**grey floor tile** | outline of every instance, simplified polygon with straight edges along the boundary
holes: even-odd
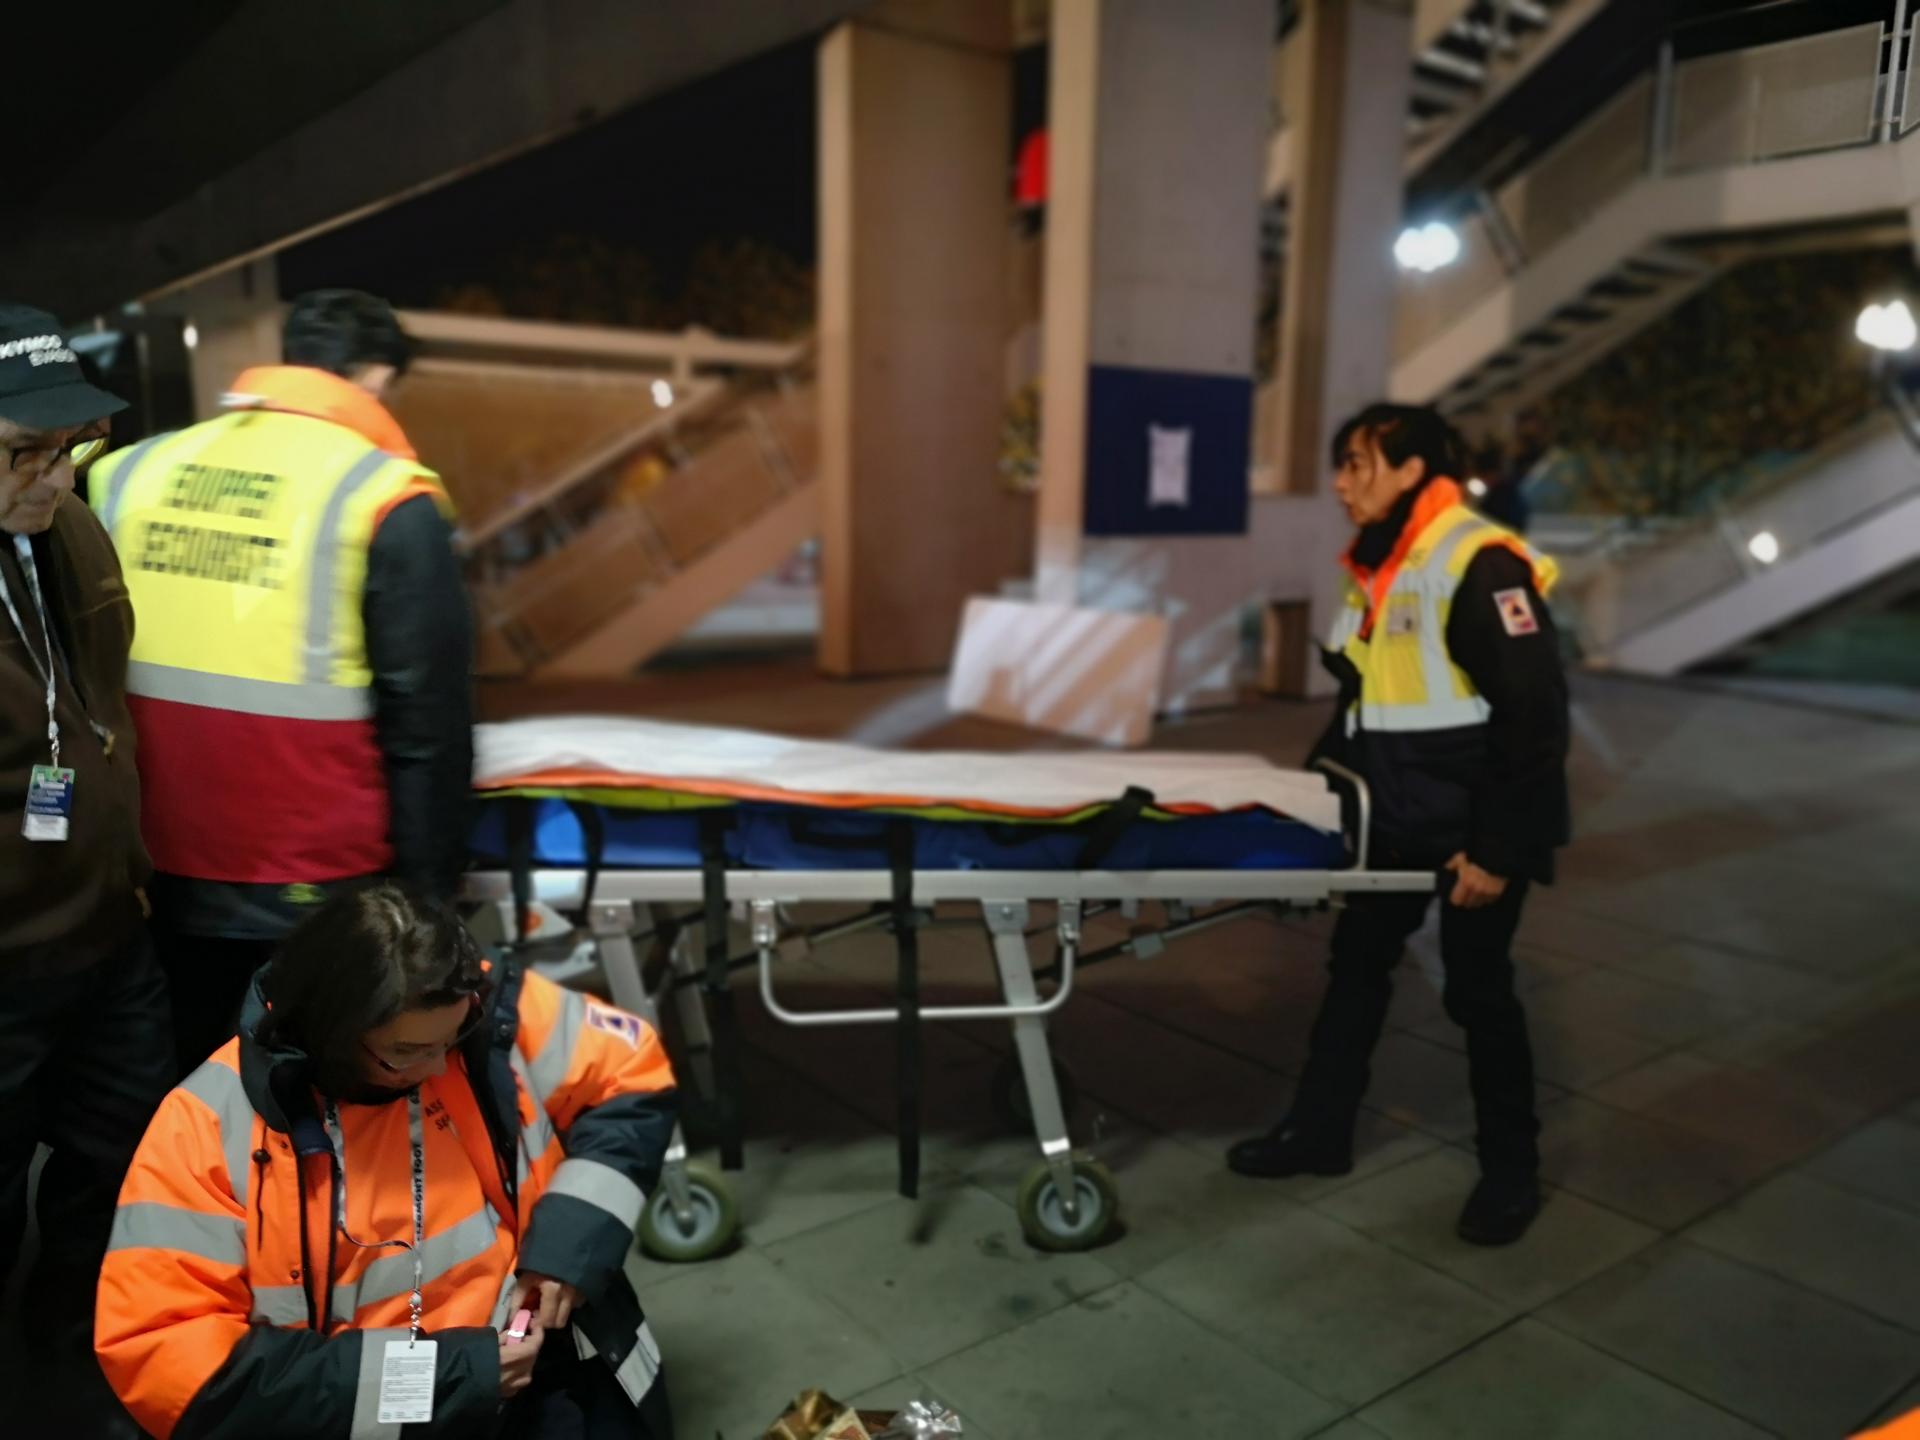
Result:
[[[1714,1138],[1575,1097],[1542,1110],[1542,1174],[1551,1182],[1650,1225],[1669,1231],[1680,1228],[1758,1180],[1775,1163],[1767,1157]]]
[[[1391,1440],[1533,1440],[1544,1435],[1560,1440],[1616,1440],[1620,1437],[1686,1436],[1691,1440],[1761,1440],[1767,1432],[1573,1338],[1531,1320],[1522,1320],[1367,1408],[1360,1418]]]
[[[1624,951],[1614,962],[1614,968],[1651,980],[1680,985],[1728,1000],[1745,1008],[1788,1015],[1834,988],[1827,980],[1783,965],[1694,942],[1681,941]]]
[[[1235,1228],[1148,1271],[1139,1283],[1220,1333],[1234,1338],[1274,1369],[1323,1396],[1348,1405],[1361,1405],[1491,1331],[1512,1311],[1330,1219],[1302,1210],[1278,1213],[1259,1229]]]
[[[1586,1090],[1591,1098],[1783,1160],[1795,1160],[1812,1152],[1867,1118],[1859,1106],[1823,1097],[1793,1083],[1786,1070],[1749,1069],[1677,1050]]]
[[[1914,1364],[1915,1336],[1789,1283],[1691,1245],[1670,1241],[1653,1253],[1624,1262],[1540,1313],[1545,1321],[1767,1429],[1798,1440],[1831,1440],[1860,1418],[1863,1396],[1890,1395],[1908,1377]]]
[[[1920,1332],[1920,1216],[1797,1173],[1779,1176],[1688,1231],[1686,1239]]]
[[[1315,1208],[1501,1301],[1521,1309],[1533,1309],[1658,1240],[1659,1232],[1563,1191],[1549,1191],[1541,1215],[1521,1243],[1498,1249],[1471,1245],[1459,1239],[1454,1228],[1460,1208],[1479,1176],[1477,1164],[1457,1150],[1444,1149],[1410,1162],[1318,1202]]]
[[[670,1372],[677,1433],[703,1439],[718,1434],[729,1440],[756,1440],[798,1391],[819,1385],[842,1397],[871,1386],[907,1368],[875,1328],[863,1325],[779,1271],[765,1256],[749,1251],[676,1272],[670,1282],[650,1288],[642,1298]]]
[[[1861,1128],[1801,1167],[1806,1174],[1920,1214],[1920,1125],[1899,1117],[1885,1117]]]
[[[1142,1435],[1257,1435],[1279,1439],[1309,1435],[1340,1413],[1330,1403],[1271,1370],[1240,1348],[1146,1291],[1131,1285],[1109,1290],[926,1368],[927,1375],[963,1417],[978,1416],[987,1431],[1003,1440],[1129,1440]]]
[[[765,1252],[791,1281],[843,1308],[883,1335],[908,1368],[924,1365],[1112,1285],[1119,1275],[1091,1254],[1044,1255],[1026,1245],[1012,1207],[969,1185],[927,1190],[917,1203],[901,1200],[766,1248]]]
[[[1537,1080],[1543,1085],[1570,1090],[1582,1090],[1651,1060],[1670,1048],[1665,1043],[1592,1021],[1573,1024],[1536,1013],[1529,996],[1522,999],[1528,1007],[1528,1024]],[[1415,1033],[1423,1040],[1464,1053],[1464,1035],[1451,1020],[1421,1026]]]
[[[1751,1008],[1680,984],[1646,979],[1617,970],[1596,969],[1535,991],[1526,1001],[1529,1014],[1543,1021],[1566,1026],[1597,1024],[1669,1046],[1680,1046],[1729,1027],[1751,1016]]]

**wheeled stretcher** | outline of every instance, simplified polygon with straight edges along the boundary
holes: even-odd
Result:
[[[1351,773],[1282,771],[1257,758],[1161,752],[996,755],[881,751],[727,730],[590,716],[480,726],[475,750],[479,809],[467,892],[484,939],[541,946],[544,970],[564,983],[604,985],[616,1003],[657,1020],[660,1000],[671,994],[680,1031],[682,1079],[714,1107],[723,1169],[741,1164],[741,1090],[730,977],[738,966],[757,967],[761,999],[774,1018],[795,1026],[889,1025],[896,1030],[902,1194],[914,1194],[919,1166],[919,1025],[1005,1019],[1016,1042],[1002,1107],[1033,1126],[1042,1157],[1020,1188],[1018,1206],[1028,1238],[1043,1248],[1076,1249],[1097,1243],[1116,1221],[1119,1195],[1103,1167],[1074,1151],[1045,1021],[1070,998],[1076,970],[1122,953],[1151,954],[1172,940],[1257,909],[1314,909],[1356,892],[1429,890],[1433,875],[1367,867],[1368,794]],[[776,982],[781,956],[873,925],[891,928],[899,958],[895,1003],[845,1010],[791,1009]],[[677,1134],[657,1193],[649,1198],[641,1239],[663,1259],[700,1259],[727,1246],[738,1222],[724,1176],[691,1162]],[[976,908],[994,961],[998,996],[959,1006],[920,1003],[917,938],[938,905]],[[1085,919],[1118,908],[1133,922],[1127,940],[1088,955],[1081,944]],[[817,903],[864,907],[828,925],[800,925],[793,909]],[[743,957],[731,953],[730,921],[745,920],[752,947]],[[1029,942],[1051,937],[1049,963],[1037,969]],[[1050,924],[1032,924],[1039,906],[1050,908]]]

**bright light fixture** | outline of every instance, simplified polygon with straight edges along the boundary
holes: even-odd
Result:
[[[1764,565],[1771,565],[1779,559],[1781,548],[1778,538],[1771,531],[1763,531],[1754,535],[1748,542],[1748,550],[1755,560]]]
[[[1430,274],[1455,262],[1461,255],[1461,240],[1453,227],[1441,221],[1431,221],[1423,225],[1403,230],[1394,244],[1394,257],[1401,268]]]
[[[182,339],[185,347],[191,350],[197,347],[199,336],[197,328],[190,320],[183,328]]]
[[[1856,321],[1855,334],[1860,341],[1876,349],[1891,352],[1904,352],[1912,349],[1920,337],[1920,329],[1911,310],[1905,301],[1896,299],[1884,305],[1870,304],[1863,309]]]
[[[671,405],[674,399],[673,387],[666,379],[657,379],[652,382],[651,390],[652,398],[658,407],[665,408]]]
[[[1489,492],[1489,488],[1484,480],[1476,477],[1468,480],[1466,486],[1469,493],[1476,498],[1485,498]]]

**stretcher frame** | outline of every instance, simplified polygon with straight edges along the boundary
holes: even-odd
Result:
[[[1356,895],[1433,891],[1434,873],[1369,869],[1370,796],[1360,776],[1330,764],[1323,766],[1353,801],[1347,835],[1352,865],[1343,869],[1084,871],[914,870],[908,895],[890,870],[614,869],[534,868],[518,890],[509,870],[480,870],[467,875],[466,898],[481,907],[485,938],[517,937],[521,905],[573,918],[592,952],[542,970],[563,983],[577,983],[598,969],[615,1003],[658,1024],[661,999],[672,994],[694,1086],[727,1112],[738,1104],[737,1079],[715,1062],[715,1030],[708,1004],[719,1002],[716,973],[691,944],[695,925],[710,926],[717,913],[748,922],[752,954],[728,961],[724,970],[755,966],[761,999],[775,1020],[798,1027],[897,1025],[904,1044],[920,1022],[1007,1021],[1041,1160],[1021,1188],[1021,1215],[1030,1239],[1045,1248],[1078,1249],[1097,1242],[1116,1218],[1117,1195],[1097,1167],[1075,1154],[1045,1021],[1071,998],[1076,970],[1126,953],[1149,957],[1174,940],[1255,911],[1289,912],[1322,909]],[[909,898],[915,918],[944,903],[977,906],[991,945],[1000,1003],[919,1006],[910,966],[903,966],[900,1004],[824,1010],[796,1010],[780,999],[775,974],[778,960],[855,931],[902,920],[900,905]],[[654,1203],[683,1227],[693,1224],[695,1208],[687,1146],[676,1127]],[[1082,948],[1083,920],[1116,908],[1137,924],[1128,939],[1089,955]],[[808,930],[785,923],[784,907],[813,903],[863,903],[871,908],[852,918]],[[902,1194],[913,1195],[919,1166],[916,1109],[902,1116]],[[649,989],[636,942],[649,939],[665,948],[669,974]],[[1036,969],[1028,940],[1051,931],[1056,942],[1052,966]],[[739,1135],[723,1122],[723,1166],[740,1168]],[[1034,904],[1054,906],[1052,924],[1030,927]],[[1162,907],[1158,925],[1138,925],[1143,903]],[[675,915],[670,906],[704,904],[706,917]],[[731,1215],[731,1201],[722,1194],[718,1208]],[[904,928],[923,928],[931,922],[917,917]]]

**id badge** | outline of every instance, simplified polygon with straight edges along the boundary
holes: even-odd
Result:
[[[382,1424],[428,1423],[432,1420],[436,1362],[437,1342],[432,1340],[410,1341],[404,1339],[386,1341],[378,1399],[378,1422]]]
[[[38,765],[31,770],[23,820],[23,835],[29,842],[63,842],[69,838],[70,820],[75,773],[72,769]]]

